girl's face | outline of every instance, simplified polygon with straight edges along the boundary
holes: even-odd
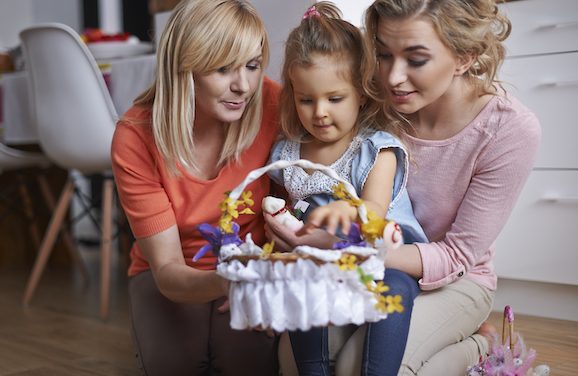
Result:
[[[324,143],[336,143],[340,141],[349,143],[353,137],[359,110],[364,101],[349,78],[348,67],[342,60],[320,55],[313,57],[313,65],[305,67],[298,65],[294,66],[291,72],[291,83],[293,88],[294,100],[298,115],[302,125],[315,140]]]
[[[455,76],[463,73],[463,66],[450,49],[445,46],[440,39],[431,22],[425,18],[416,17],[402,20],[380,19],[378,23],[376,39],[376,47],[379,66],[378,74],[395,109],[399,112],[405,114],[413,114],[425,107],[433,105],[448,92],[452,85]]]
[[[195,87],[195,97],[196,111],[195,118],[203,122],[228,123],[240,120],[249,101],[257,89],[262,72],[261,65],[262,60],[261,53],[261,48],[259,44],[253,53],[253,58],[240,67],[236,68],[228,67],[223,67],[213,72],[206,74],[194,75]]]

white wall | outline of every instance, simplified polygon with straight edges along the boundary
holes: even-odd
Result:
[[[31,25],[33,21],[32,13],[32,0],[0,0],[0,49],[13,47],[19,44],[18,37],[18,32],[24,27]]]
[[[498,278],[498,287],[495,298],[493,310],[498,312],[503,310],[506,305],[510,305],[515,313],[565,320],[578,321],[578,286],[572,285],[559,284]]]
[[[270,62],[267,71],[268,76],[277,81],[280,81],[280,73],[284,52],[284,46],[287,35],[294,27],[298,25],[305,10],[316,1],[310,0],[293,0],[289,1],[271,0],[252,0],[252,2],[264,20],[267,28],[270,40],[271,56]]]
[[[81,31],[82,23],[82,5],[81,0],[0,0],[0,49],[5,48],[11,48],[17,46],[19,43],[18,33],[23,29],[32,25],[45,22],[60,22],[68,25],[77,31]]]
[[[343,18],[355,25],[361,27],[363,23],[363,14],[366,9],[373,3],[373,0],[332,0],[341,10],[343,14]]]

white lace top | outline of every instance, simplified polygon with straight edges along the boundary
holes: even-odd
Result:
[[[302,200],[308,197],[316,194],[332,192],[332,187],[336,184],[335,180],[320,171],[316,171],[310,174],[300,167],[296,166],[287,167],[283,172],[283,176],[284,186],[292,200]],[[351,171],[353,158],[357,154],[362,143],[367,137],[367,130],[355,136],[347,149],[339,159],[329,166],[342,178],[347,181],[352,181]],[[286,142],[281,150],[280,159],[285,160],[295,160],[300,159],[300,152],[301,144],[296,142]]]

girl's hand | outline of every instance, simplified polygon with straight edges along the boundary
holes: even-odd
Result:
[[[323,206],[318,207],[313,210],[309,216],[307,222],[303,228],[297,232],[297,235],[304,235],[312,233],[315,229],[324,228],[329,234],[334,235],[336,232],[338,227],[340,226],[343,233],[347,235],[349,232],[351,226],[351,222],[354,221],[357,216],[357,209],[348,202],[346,201],[338,200]]]
[[[266,223],[265,228],[266,235],[271,242],[272,239],[275,243],[275,249],[278,251],[289,252],[298,245],[306,245],[313,246],[318,248],[327,249],[331,248],[334,243],[340,239],[322,229],[313,229],[306,234],[301,235],[290,230],[276,220],[271,215],[264,213],[264,218]]]

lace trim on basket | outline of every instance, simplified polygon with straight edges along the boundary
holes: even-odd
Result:
[[[294,200],[302,200],[312,195],[321,193],[332,194],[332,188],[337,182],[320,171],[315,171],[310,175],[303,168],[296,166],[290,166],[284,169],[283,175],[285,187],[290,197]],[[356,135],[342,156],[329,167],[335,171],[341,178],[347,181],[351,181],[351,169],[353,158],[358,151],[364,139],[366,139],[365,132],[360,132],[360,134]],[[281,151],[280,158],[283,160],[295,160],[300,159],[300,143],[293,141],[287,141]]]

